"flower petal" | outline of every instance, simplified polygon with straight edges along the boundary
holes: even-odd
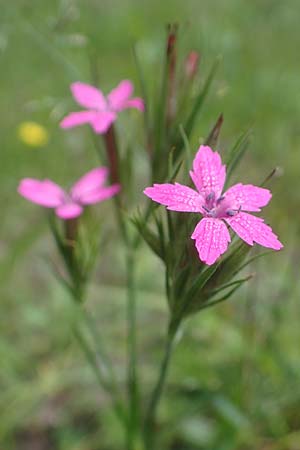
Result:
[[[144,102],[142,98],[136,97],[131,99],[130,99],[126,102],[125,103],[125,108],[134,108],[139,110],[143,112],[145,108]]]
[[[102,112],[96,113],[91,122],[92,127],[95,132],[95,133],[100,134],[106,133],[109,128],[114,121],[116,120],[117,116],[114,112],[110,112],[106,111],[108,112]]]
[[[88,109],[103,110],[107,109],[107,102],[102,92],[98,89],[91,85],[79,82],[71,83],[71,91],[73,96],[78,103],[82,106]]]
[[[193,171],[190,171],[190,175],[198,191],[206,197],[208,195],[213,192],[217,198],[220,196],[225,182],[226,172],[225,164],[223,166],[219,153],[215,152],[208,146],[201,145],[193,161]]]
[[[226,219],[225,220],[238,235],[238,236],[248,244],[251,245],[255,242],[265,247],[274,249],[275,250],[280,250],[283,246],[276,235],[275,235],[270,227],[264,223],[263,219],[244,212],[240,212],[234,216]]]
[[[214,264],[217,259],[227,250],[228,244],[231,240],[229,232],[226,225],[222,220],[213,218],[203,218],[197,225],[191,237],[193,239],[196,241],[196,248],[197,248],[200,260],[209,265]]]
[[[246,211],[260,211],[262,207],[266,206],[270,200],[272,196],[271,192],[267,189],[259,187],[252,185],[244,185],[240,183],[235,185],[228,189],[224,195],[226,199],[230,202],[231,209],[238,209],[240,208]]]
[[[203,197],[199,193],[192,189],[179,183],[171,184],[165,183],[167,184],[156,184],[155,183],[153,187],[149,187],[144,190],[144,194],[146,195],[154,201],[166,206],[170,210],[185,212],[203,212],[202,206],[204,203]]]
[[[50,180],[40,180],[29,178],[24,178],[20,183],[18,189],[19,194],[28,200],[34,203],[50,208],[55,208],[62,204],[66,195],[62,188],[55,183]]]
[[[109,93],[107,97],[109,104],[110,108],[116,111],[120,111],[127,107],[126,103],[132,95],[133,93],[133,84],[128,80],[124,80],[120,82],[118,86]]]
[[[63,128],[69,128],[76,127],[76,126],[88,123],[92,123],[97,113],[96,113],[92,111],[82,111],[78,112],[73,112],[66,116],[60,123],[60,127]]]
[[[75,203],[71,202],[63,204],[63,205],[58,206],[55,211],[57,216],[61,218],[66,220],[75,218],[81,215],[83,211],[83,208],[79,205]]]
[[[89,193],[85,193],[83,197],[81,199],[81,203],[86,205],[98,203],[103,201],[114,196],[115,195],[120,191],[120,185],[116,184],[113,185],[105,187],[100,187]]]
[[[71,190],[71,197],[75,200],[81,202],[85,196],[90,194],[97,190],[103,186],[108,176],[108,169],[105,167],[99,167],[94,169],[93,169],[80,178],[73,186]]]

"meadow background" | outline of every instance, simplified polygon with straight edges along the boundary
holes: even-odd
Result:
[[[16,188],[21,177],[48,177],[66,186],[98,162],[91,135],[85,127],[67,133],[58,128],[59,119],[74,106],[69,90],[70,82],[77,80],[91,82],[97,73],[103,91],[111,89],[123,78],[134,79],[137,93],[139,89],[132,48],[135,43],[148,81],[154,92],[165,40],[165,23],[180,22],[182,54],[191,48],[201,52],[201,73],[207,73],[216,56],[221,55],[222,61],[206,105],[198,119],[194,143],[207,134],[221,111],[225,118],[218,149],[227,148],[241,132],[250,127],[254,130],[248,152],[235,177],[258,185],[274,167],[280,166],[279,175],[272,182],[273,200],[264,213],[285,245],[284,251],[260,259],[249,269],[257,276],[226,304],[203,313],[188,323],[171,366],[168,389],[160,409],[160,429],[165,450],[300,450],[300,358],[299,209],[300,139],[299,22],[300,6],[298,0],[185,0],[59,0],[0,0],[0,135],[1,151],[0,174],[1,197],[0,280],[1,284],[0,345],[0,449],[7,450],[121,450],[122,436],[106,398],[98,393],[93,375],[73,341],[69,327],[71,304],[50,271],[47,259],[57,260],[42,209],[31,205],[18,196]],[[107,242],[96,271],[88,305],[108,340],[121,380],[124,372],[124,272],[122,250]],[[160,263],[143,247],[139,265],[139,305],[141,378],[147,391],[152,384],[163,338],[165,305]],[[143,135],[131,126],[142,129],[142,119],[135,111],[122,116],[117,124],[123,146],[132,144],[141,191],[147,184]],[[48,144],[38,149],[27,146],[18,135],[19,125],[28,119],[45,126],[49,136]],[[111,225],[111,207],[106,205],[97,210],[103,234],[116,243],[116,232]],[[137,203],[144,201],[140,193]]]

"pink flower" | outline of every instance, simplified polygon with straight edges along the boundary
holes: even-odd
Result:
[[[117,114],[121,111],[127,108],[135,108],[141,111],[144,111],[144,103],[142,99],[137,97],[132,98],[133,90],[133,84],[128,80],[124,80],[105,97],[103,93],[98,89],[90,85],[79,82],[71,83],[71,91],[76,102],[87,110],[76,112],[72,112],[63,119],[59,125],[63,128],[70,128],[87,123],[91,125],[95,133],[101,134],[106,133],[110,126],[117,118]]]
[[[108,176],[108,169],[104,167],[100,167],[92,170],[87,173],[76,182],[68,193],[55,183],[50,180],[40,180],[29,178],[22,179],[18,188],[19,194],[32,202],[43,206],[47,208],[54,208],[56,215],[65,220],[75,218],[82,214],[84,206],[101,202],[117,194],[121,187],[117,184],[109,186],[103,186]]]
[[[236,184],[222,194],[226,175],[226,167],[222,163],[220,155],[207,146],[200,146],[193,162],[193,170],[189,173],[198,191],[178,183],[172,184],[155,184],[145,189],[144,193],[154,201],[166,206],[169,210],[200,213],[203,217],[197,225],[191,237],[195,242],[200,260],[211,266],[226,250],[231,239],[226,223],[247,243],[252,246],[255,242],[265,247],[280,250],[283,246],[271,229],[262,219],[246,212],[257,212],[271,200],[271,194],[269,190],[251,185]]]

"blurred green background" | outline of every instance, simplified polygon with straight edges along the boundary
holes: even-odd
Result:
[[[0,449],[117,450],[122,449],[122,434],[111,412],[107,398],[98,393],[93,375],[73,341],[69,330],[70,303],[49,270],[46,258],[57,259],[42,210],[26,202],[17,195],[16,188],[21,177],[49,177],[66,186],[98,162],[91,135],[85,127],[66,133],[59,129],[58,122],[74,105],[69,92],[69,83],[76,80],[91,82],[96,71],[104,91],[111,89],[123,78],[131,78],[139,90],[132,49],[135,44],[149,84],[154,88],[164,46],[166,22],[180,22],[181,53],[193,48],[201,53],[201,72],[207,73],[216,56],[222,55],[222,62],[208,100],[198,120],[195,141],[207,134],[221,111],[225,118],[219,146],[221,151],[234,141],[240,132],[252,126],[253,137],[249,151],[235,176],[246,182],[259,184],[274,167],[279,166],[281,176],[272,180],[273,200],[264,213],[285,245],[284,251],[259,260],[251,269],[257,276],[226,305],[207,311],[187,324],[170,369],[169,386],[160,410],[160,430],[164,449],[193,450],[300,450],[300,359],[299,208],[300,138],[299,25],[300,5],[298,0],[185,0],[56,0],[2,0],[0,21],[1,217],[0,264],[1,295],[0,340]],[[95,275],[88,305],[108,339],[121,381],[124,375],[124,279],[122,254],[108,245]],[[160,265],[147,249],[142,249],[139,267],[139,307],[141,375],[146,393],[152,385],[164,333],[166,309]],[[123,146],[133,142],[137,167],[145,174],[145,155],[142,137],[131,124],[141,128],[142,120],[136,112],[122,115],[118,123]],[[41,148],[28,147],[19,137],[19,125],[28,120],[41,124],[49,133],[49,142]],[[99,208],[99,221],[109,228],[110,205]],[[148,182],[141,176],[139,181],[142,189]],[[115,239],[114,229],[108,233]]]

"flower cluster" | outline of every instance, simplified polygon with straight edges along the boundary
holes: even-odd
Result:
[[[67,191],[49,179],[23,178],[18,187],[19,194],[29,201],[55,211],[49,217],[49,224],[64,266],[63,274],[56,272],[63,285],[76,303],[82,305],[86,298],[86,288],[98,251],[99,238],[94,240],[93,230],[85,226],[89,218],[88,213],[79,219],[85,208],[121,194],[115,198],[116,218],[126,254],[127,326],[127,376],[128,400],[120,394],[112,363],[99,344],[98,331],[86,308],[80,308],[87,329],[82,333],[83,323],[73,327],[74,334],[87,356],[100,384],[111,395],[113,408],[127,434],[128,450],[132,450],[141,434],[147,450],[156,448],[154,437],[156,433],[155,416],[177,332],[185,318],[199,311],[228,299],[252,275],[239,279],[234,277],[254,259],[245,259],[254,243],[279,251],[283,246],[276,235],[261,217],[254,215],[269,203],[272,196],[269,189],[248,184],[238,183],[225,190],[225,185],[236,163],[244,152],[241,138],[223,165],[219,152],[211,150],[216,146],[223,120],[221,115],[205,141],[195,154],[190,173],[191,182],[186,185],[173,181],[183,174],[182,164],[190,152],[189,141],[196,124],[196,119],[212,81],[215,69],[214,65],[205,82],[196,87],[200,55],[194,50],[187,55],[182,74],[177,66],[177,25],[169,26],[160,94],[146,109],[142,98],[133,97],[133,84],[128,80],[121,81],[118,86],[106,95],[96,87],[80,82],[71,83],[71,91],[75,101],[85,110],[70,112],[60,123],[61,128],[67,129],[86,124],[103,139],[108,167],[96,167],[84,175]],[[136,329],[136,283],[135,276],[140,236],[164,264],[166,294],[169,310],[165,356],[145,414],[143,426],[139,415],[141,408],[138,385]],[[129,108],[145,111],[145,134],[152,186],[144,188],[144,194],[153,201],[166,207],[167,211],[158,214],[153,202],[149,201],[146,208],[127,221],[130,193],[136,187],[131,149],[119,154],[117,135],[114,124],[120,112]],[[233,238],[233,231],[242,241],[229,245]],[[193,212],[187,217],[172,212]],[[34,129],[36,136],[42,130]],[[129,229],[130,223],[138,229]]]
[[[276,250],[282,249],[282,245],[269,226],[260,218],[247,212],[258,212],[271,200],[271,192],[267,189],[251,185],[236,184],[223,193],[226,176],[226,167],[222,163],[220,155],[208,146],[200,146],[193,162],[193,168],[190,172],[191,178],[197,190],[177,183],[173,184],[168,183],[156,184],[145,189],[144,193],[154,201],[166,206],[171,211],[200,213],[203,217],[197,225],[191,236],[195,243],[200,260],[211,266],[226,251],[231,240],[227,225],[231,227],[241,239],[251,246],[255,243]],[[82,177],[71,189],[69,193],[65,192],[62,188],[50,180],[39,180],[28,178],[23,179],[19,185],[18,192],[28,200],[48,208],[54,208],[57,216],[65,220],[77,217],[82,213],[84,206],[101,202],[117,194],[120,189],[120,185],[104,186],[108,176],[108,169],[101,167],[92,170]],[[64,118],[60,124],[62,128],[71,128],[85,123],[89,123],[96,133],[106,133],[117,117],[117,113],[127,108],[134,108],[144,111],[143,99],[136,97],[132,99],[133,85],[129,80],[124,80],[106,96],[97,88],[80,82],[72,83],[71,90],[74,98],[80,105],[88,109],[84,111],[71,113]]]

